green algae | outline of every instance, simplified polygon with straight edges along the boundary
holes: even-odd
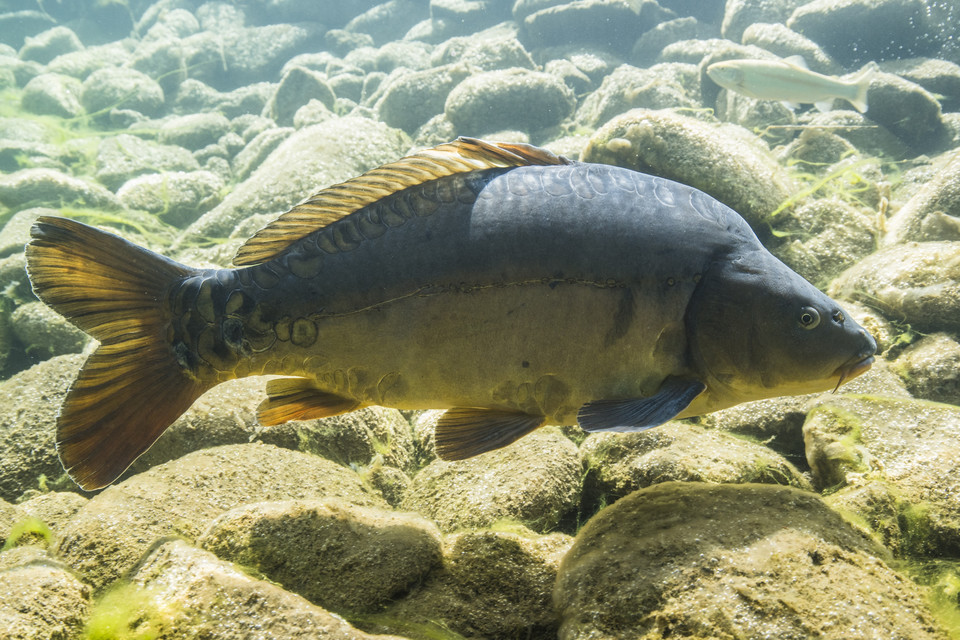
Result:
[[[154,640],[162,634],[165,627],[169,626],[175,612],[162,605],[157,590],[134,583],[121,583],[106,591],[91,608],[90,614],[80,640]]]
[[[35,545],[45,547],[49,547],[52,540],[52,533],[46,523],[36,517],[28,516],[14,524],[10,531],[2,548],[0,551],[6,551],[15,547],[29,545]]]

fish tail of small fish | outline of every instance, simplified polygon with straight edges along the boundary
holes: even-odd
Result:
[[[878,69],[878,67],[875,62],[871,62],[866,65],[849,80],[849,85],[855,88],[855,94],[853,98],[847,99],[859,112],[864,113],[868,110],[867,96],[872,80]]]
[[[56,447],[64,468],[80,487],[90,491],[110,484],[156,441],[165,429],[210,386],[181,366],[167,336],[171,315],[169,291],[179,282],[198,272],[117,236],[65,218],[41,217],[34,224],[26,251],[28,274],[37,297],[101,343],[87,360],[67,394],[57,422]]]

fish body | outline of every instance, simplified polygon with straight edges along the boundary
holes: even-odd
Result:
[[[832,301],[766,251],[740,215],[695,188],[617,167],[567,161],[535,147],[463,139],[407,158],[321,192],[258,233],[238,254],[236,269],[198,270],[170,261],[116,237],[64,219],[38,220],[26,256],[37,295],[101,341],[68,395],[58,425],[58,449],[67,471],[86,489],[110,483],[203,391],[230,378],[259,374],[288,376],[270,381],[258,417],[263,424],[333,415],[368,405],[413,409],[448,409],[437,428],[438,454],[455,460],[505,445],[543,424],[579,424],[589,430],[634,430],[764,397],[829,389],[869,368],[877,344]],[[114,307],[103,299],[120,290]]]
[[[721,87],[756,99],[781,101],[792,104],[814,103],[823,111],[829,110],[834,99],[840,98],[849,102],[861,113],[868,110],[867,95],[871,80],[876,71],[876,64],[869,64],[854,76],[847,80],[821,74],[808,70],[801,56],[792,56],[782,60],[758,60],[746,59],[725,61],[712,64],[706,70],[707,75]]]

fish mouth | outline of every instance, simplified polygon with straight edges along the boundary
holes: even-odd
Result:
[[[872,349],[870,354],[865,356],[858,354],[857,358],[850,362],[846,363],[838,368],[833,375],[839,376],[837,384],[833,391],[835,394],[843,383],[853,379],[870,369],[875,360]]]

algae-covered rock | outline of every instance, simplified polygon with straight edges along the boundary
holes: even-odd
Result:
[[[723,36],[729,40],[740,42],[747,28],[756,23],[784,23],[790,16],[794,9],[806,3],[809,0],[778,0],[768,1],[746,0],[729,0],[725,6],[721,29]]]
[[[584,482],[584,492],[589,498],[609,504],[641,488],[666,481],[686,481],[720,483],[761,483],[780,484],[810,489],[809,483],[792,464],[768,447],[723,432],[685,423],[672,422],[648,431],[628,434],[598,433],[589,435],[580,448],[588,470]]]
[[[139,176],[128,181],[117,191],[117,195],[126,207],[151,212],[168,224],[181,228],[193,222],[203,213],[219,203],[225,186],[223,179],[209,171],[200,170],[189,172],[180,171],[148,174]]]
[[[577,121],[589,127],[596,127],[633,108],[661,109],[672,108],[696,108],[699,104],[694,97],[699,91],[698,74],[695,66],[677,63],[657,64],[647,70],[628,65],[621,65],[604,77],[599,88],[585,98],[577,111]]]
[[[265,108],[263,115],[271,118],[281,126],[290,126],[293,122],[294,115],[299,108],[305,105],[311,100],[318,100],[328,108],[333,109],[336,96],[326,75],[303,67],[296,66],[287,70],[281,79],[276,91]]]
[[[41,478],[54,479],[60,477],[63,471],[56,454],[54,442],[56,418],[60,405],[85,358],[79,355],[66,355],[47,360],[0,383],[0,498],[13,501],[27,490],[38,488]]]
[[[179,640],[188,636],[213,640],[244,640],[255,637],[306,640],[321,638],[332,640],[366,640],[373,637],[353,627],[342,619],[275,585],[249,576],[230,563],[219,560],[211,553],[193,548],[180,539],[158,545],[139,565],[130,577],[130,582],[103,597],[92,609],[88,628],[105,630],[126,637],[148,633],[157,640]],[[385,640],[403,640],[394,636],[376,636]]]
[[[42,215],[59,215],[59,210],[50,208],[39,207],[35,208],[25,209],[19,211],[9,218],[5,225],[0,230],[0,256],[7,256],[11,254],[23,252],[24,247],[30,238],[30,229],[38,217]],[[0,274],[0,282],[8,283]]]
[[[158,140],[163,144],[179,146],[193,151],[214,143],[230,130],[230,122],[223,114],[214,112],[212,113],[196,113],[175,117],[164,121],[158,132]]]
[[[893,485],[900,497],[915,508],[911,535],[923,528],[926,539],[911,542],[913,553],[956,554],[960,548],[960,504],[956,499],[960,487],[960,407],[918,400],[869,396],[837,395],[823,397],[807,418],[804,427],[807,456],[816,483],[820,488],[848,484],[865,474],[885,480]]]
[[[91,588],[80,581],[67,570],[52,563],[37,562],[13,567],[0,572],[0,627],[0,636],[8,640],[27,640],[69,638],[78,638],[83,627],[89,604]]]
[[[38,301],[21,305],[10,315],[10,326],[17,337],[31,355],[45,359],[50,357],[81,352],[89,340],[87,335],[45,304]]]
[[[886,247],[867,257],[841,274],[830,286],[829,292],[831,296],[855,300],[879,309],[892,319],[904,322],[921,331],[960,332],[960,241],[914,243]]]
[[[773,249],[774,254],[799,274],[818,286],[825,286],[836,276],[876,249],[880,232],[876,213],[836,198],[823,198],[804,204],[776,220],[775,229],[786,236],[785,242]]]
[[[405,72],[390,76],[381,87],[382,95],[376,103],[376,108],[380,119],[387,124],[412,133],[432,117],[443,112],[447,97],[452,89],[469,75],[469,68],[461,64],[449,64],[422,70]]]
[[[503,519],[516,520],[536,531],[550,531],[576,506],[580,496],[581,465],[577,447],[555,428],[542,428],[507,447],[458,462],[433,461],[415,476],[402,503],[403,510],[415,511],[431,518],[445,531],[471,527],[483,527]]]
[[[97,116],[103,119],[113,110],[120,109],[132,110],[150,117],[159,115],[164,104],[165,98],[163,90],[157,82],[145,74],[132,68],[120,67],[110,67],[96,70],[85,79],[81,87],[80,101],[87,113],[92,116]]]
[[[96,163],[97,167],[96,176],[98,180],[111,189],[117,189],[131,179],[144,174],[152,174],[169,171],[196,171],[200,169],[200,165],[191,153],[182,147],[157,143],[127,134],[120,134],[116,136],[104,138],[97,151]]]
[[[529,132],[547,128],[558,124],[572,114],[575,104],[573,92],[558,78],[550,74],[522,68],[514,68],[484,72],[474,75],[459,83],[447,96],[444,112],[461,135],[481,135],[505,129],[519,129]]]
[[[431,63],[434,67],[456,63],[474,69],[489,71],[497,69],[518,68],[536,69],[536,65],[530,55],[520,42],[511,34],[505,34],[499,37],[492,37],[488,34],[483,32],[471,36],[451,38],[437,47],[431,54]]]
[[[624,55],[628,53],[637,35],[653,26],[642,21],[640,13],[623,0],[576,0],[543,8],[523,17],[520,36],[523,43],[531,49],[562,45],[588,45],[592,48],[600,48]]]
[[[895,362],[895,369],[902,377],[907,387],[914,396],[929,400],[960,405],[960,342],[944,333],[925,336],[905,349]]]
[[[115,195],[100,185],[83,179],[74,177],[57,170],[48,168],[31,168],[20,170],[0,177],[0,204],[15,209],[44,206],[59,207],[70,204],[109,210],[119,209],[123,207]]]
[[[737,211],[757,230],[764,229],[766,218],[794,193],[796,188],[787,172],[779,166],[766,148],[751,134],[736,126],[711,124],[667,110],[634,109],[611,120],[594,134],[581,159],[588,162],[598,162],[617,165],[675,180],[700,189]]]
[[[941,107],[935,97],[919,85],[896,75],[880,72],[873,76],[867,98],[869,102],[869,119],[883,126],[906,143],[917,152],[925,152],[942,147],[945,130],[941,115]]]
[[[366,118],[341,117],[299,130],[281,143],[245,182],[239,185],[215,208],[201,217],[186,230],[180,242],[229,236],[237,224],[252,214],[283,211],[325,187],[348,179],[400,157],[409,147],[409,139],[400,131]]]
[[[379,407],[367,407],[349,413],[322,419],[299,421],[292,421],[264,429],[259,437],[264,442],[319,455],[343,465],[368,465],[376,456],[380,456],[383,463],[407,471],[412,471],[415,464],[415,457],[412,431],[409,423],[397,410]]]
[[[58,56],[83,49],[83,45],[73,30],[64,26],[57,26],[30,37],[25,37],[23,46],[19,52],[20,59],[38,62],[42,64],[48,63]]]
[[[19,506],[9,503],[0,497],[0,538],[6,540],[10,533],[11,528],[18,522],[28,515]]]
[[[947,634],[938,629],[919,589],[883,563],[884,551],[868,537],[850,526],[815,495],[794,488],[766,485],[712,485],[670,482],[637,491],[601,512],[585,525],[561,564],[554,597],[561,620],[559,637],[565,640],[596,638],[660,638],[666,636],[708,638],[819,638],[836,639],[882,637],[945,639]]]
[[[95,587],[102,587],[117,579],[132,567],[153,542],[167,535],[199,536],[212,520],[227,510],[249,503],[292,499],[339,498],[354,505],[387,507],[382,499],[366,491],[355,473],[323,458],[261,444],[224,445],[199,451],[159,466],[112,486],[93,498],[63,527],[56,552]]]
[[[883,240],[886,245],[914,241],[925,241],[960,240],[960,152],[954,153],[946,166],[934,174],[930,180],[925,182],[918,192],[898,210],[894,214],[887,223],[887,233]]]
[[[74,492],[60,491],[40,493],[18,505],[29,516],[35,517],[49,527],[52,533],[56,535],[59,529],[81,508],[85,505],[88,499]]]
[[[330,610],[347,613],[374,611],[392,599],[399,597],[441,562],[441,539],[436,526],[419,516],[356,506],[336,500],[300,500],[246,505],[227,512],[216,519],[198,541],[199,545],[222,559],[253,568],[286,589]]]
[[[79,80],[70,76],[51,73],[45,73],[31,79],[24,88],[23,96],[21,101],[22,107],[26,110],[39,115],[51,115],[63,118],[72,118],[82,115],[83,109],[79,100],[81,85]]]
[[[879,481],[864,480],[858,481],[824,497],[826,504],[843,515],[849,520],[863,523],[868,531],[875,533],[884,546],[892,551],[896,557],[903,552],[903,531],[900,525],[903,503],[889,484]]]
[[[516,526],[511,529],[467,531],[446,536],[444,542],[443,566],[429,576],[421,587],[386,609],[379,619],[386,621],[380,626],[371,624],[370,632],[388,632],[390,620],[440,625],[466,637],[507,638],[528,638],[532,640],[551,640],[556,638],[557,620],[553,610],[551,594],[561,559],[574,541],[570,536],[558,532],[540,536],[522,527]]]

